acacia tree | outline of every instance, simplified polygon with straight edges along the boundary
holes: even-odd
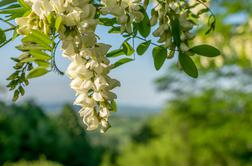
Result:
[[[152,48],[152,54],[155,68],[158,70],[162,67],[166,59],[170,59],[175,56],[178,57],[178,63],[182,70],[190,76],[195,78],[198,77],[198,70],[192,58],[195,54],[208,57],[214,57],[219,55],[220,51],[214,47],[206,44],[196,45],[192,45],[193,41],[197,34],[197,28],[200,27],[202,22],[200,18],[205,13],[208,17],[206,35],[215,29],[216,18],[211,10],[209,9],[207,0],[157,0],[150,3],[149,0],[0,0],[0,7],[1,21],[6,24],[9,28],[0,29],[0,48],[16,39],[18,35],[22,37],[21,42],[16,48],[22,52],[19,57],[11,58],[17,63],[14,67],[15,71],[8,79],[11,82],[7,85],[9,89],[14,91],[13,101],[16,101],[19,97],[25,93],[24,87],[28,85],[30,79],[42,76],[53,70],[60,74],[65,74],[57,68],[55,57],[55,52],[61,41],[62,45],[62,55],[72,62],[65,73],[72,81],[70,87],[76,91],[76,99],[73,104],[81,106],[80,115],[87,126],[87,130],[93,130],[100,126],[101,132],[105,132],[110,126],[108,121],[109,113],[116,110],[116,95],[111,91],[116,87],[120,86],[120,82],[109,77],[109,72],[118,67],[135,59],[135,54],[142,55],[146,52],[148,48]],[[111,45],[99,42],[99,37],[96,33],[96,26],[106,26],[111,27],[108,33],[118,33],[125,39],[120,48],[110,51]],[[110,62],[111,58],[122,56],[120,60],[112,64]],[[135,48],[134,45],[135,40],[140,40],[143,42]],[[6,34],[12,32],[13,35],[7,39]],[[154,37],[158,38],[157,44],[152,41]],[[153,28],[152,37],[149,37]],[[150,13],[146,10],[150,9]]]

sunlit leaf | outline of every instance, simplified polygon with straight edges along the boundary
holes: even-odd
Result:
[[[28,79],[30,79],[34,78],[39,77],[48,73],[49,72],[46,68],[40,67],[36,68],[35,68],[30,71],[27,76]]]

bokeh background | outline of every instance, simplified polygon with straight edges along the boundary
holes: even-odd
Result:
[[[122,86],[116,90],[118,97],[118,112],[113,114],[111,118],[112,127],[105,135],[98,132],[86,132],[77,112],[78,108],[71,106],[74,99],[74,93],[69,87],[70,80],[66,77],[52,73],[42,78],[34,79],[26,90],[26,95],[15,104],[11,103],[12,94],[5,89],[7,83],[6,79],[13,71],[11,58],[16,56],[20,53],[13,47],[20,43],[19,39],[1,49],[0,74],[0,165],[9,166],[56,166],[60,165],[73,166],[203,166],[252,166],[252,72],[251,68],[252,56],[252,0],[211,0],[210,5],[217,17],[217,26],[215,32],[208,36],[204,35],[204,26],[199,27],[200,34],[196,39],[195,44],[202,42],[213,44],[222,51],[222,56],[214,59],[195,59],[201,72],[199,79],[191,79],[176,68],[176,59],[166,62],[165,67],[160,72],[155,72],[150,51],[141,57],[136,57],[136,61],[132,62],[113,71],[111,75],[121,81]],[[99,28],[98,33],[105,43],[109,41],[114,48],[118,48],[122,39],[117,35],[110,36],[106,35],[107,28]],[[64,71],[69,62],[60,56],[59,49],[57,59],[59,67]]]

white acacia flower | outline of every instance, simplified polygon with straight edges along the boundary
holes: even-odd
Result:
[[[95,102],[93,98],[89,97],[87,93],[83,93],[79,95],[78,95],[75,101],[74,102],[75,105],[78,105],[84,107],[93,107],[95,106]]]
[[[109,85],[106,79],[102,76],[99,76],[95,78],[94,83],[97,91],[98,91],[104,88],[109,86]]]
[[[48,0],[32,0],[32,8],[33,12],[34,12],[41,18],[39,19],[43,19],[49,15],[53,10],[52,6],[51,5]]]
[[[81,117],[83,117],[83,121],[85,125],[86,123],[87,127],[87,130],[93,130],[97,129],[97,128],[99,125],[99,121],[96,113],[95,112],[94,108],[87,108],[89,107],[81,109],[80,114]]]
[[[61,14],[65,12],[66,11],[66,7],[64,5],[64,0],[50,0],[50,3],[53,9],[57,14]]]
[[[61,16],[63,17],[62,21],[64,25],[65,24],[67,26],[75,26],[79,24],[80,23],[80,19],[81,11],[79,10],[75,10],[77,9],[73,10],[69,13],[66,15]]]

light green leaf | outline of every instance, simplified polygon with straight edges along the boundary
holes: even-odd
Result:
[[[62,22],[62,17],[61,16],[57,16],[55,23],[55,28],[57,33],[58,32]]]
[[[43,49],[50,50],[51,52],[52,48],[50,45],[54,44],[53,43],[50,38],[41,32],[37,30],[32,30],[31,34],[30,34],[22,39],[22,42],[30,42],[38,44],[43,47],[45,48]]]
[[[155,47],[152,52],[153,58],[154,59],[154,63],[156,70],[159,70],[161,68],[165,61],[167,56],[167,50],[165,48],[161,47]]]
[[[182,67],[182,68],[186,74],[187,73],[190,76],[194,78],[197,78],[198,76],[198,71],[196,66],[192,59],[191,60],[190,56],[187,55],[181,52],[179,54],[179,62]]]
[[[30,9],[30,6],[23,1],[25,0],[18,0],[19,4],[23,7],[29,9]]]
[[[112,69],[116,68],[126,63],[133,61],[135,59],[128,58],[124,58],[122,59],[121,59],[113,64]]]
[[[133,54],[135,51],[131,45],[126,41],[124,43],[123,41],[122,48],[123,46],[123,50],[125,54],[125,55],[129,56]]]
[[[49,55],[39,50],[31,50],[30,53],[32,56],[38,60],[50,60],[52,57]]]
[[[151,40],[141,43],[137,48],[137,51],[138,55],[142,55],[146,52],[149,47],[151,43]]]
[[[210,45],[202,44],[204,45],[199,45],[194,47],[189,50],[190,51],[199,55],[209,57],[215,57],[220,55],[221,54],[220,51],[216,48]]]
[[[48,61],[39,60],[35,60],[35,62],[38,66],[46,68],[50,67],[50,63],[46,62]]]
[[[30,71],[27,76],[28,79],[30,79],[34,78],[39,77],[48,73],[49,72],[46,68],[42,67],[37,67],[39,68],[35,68]]]

